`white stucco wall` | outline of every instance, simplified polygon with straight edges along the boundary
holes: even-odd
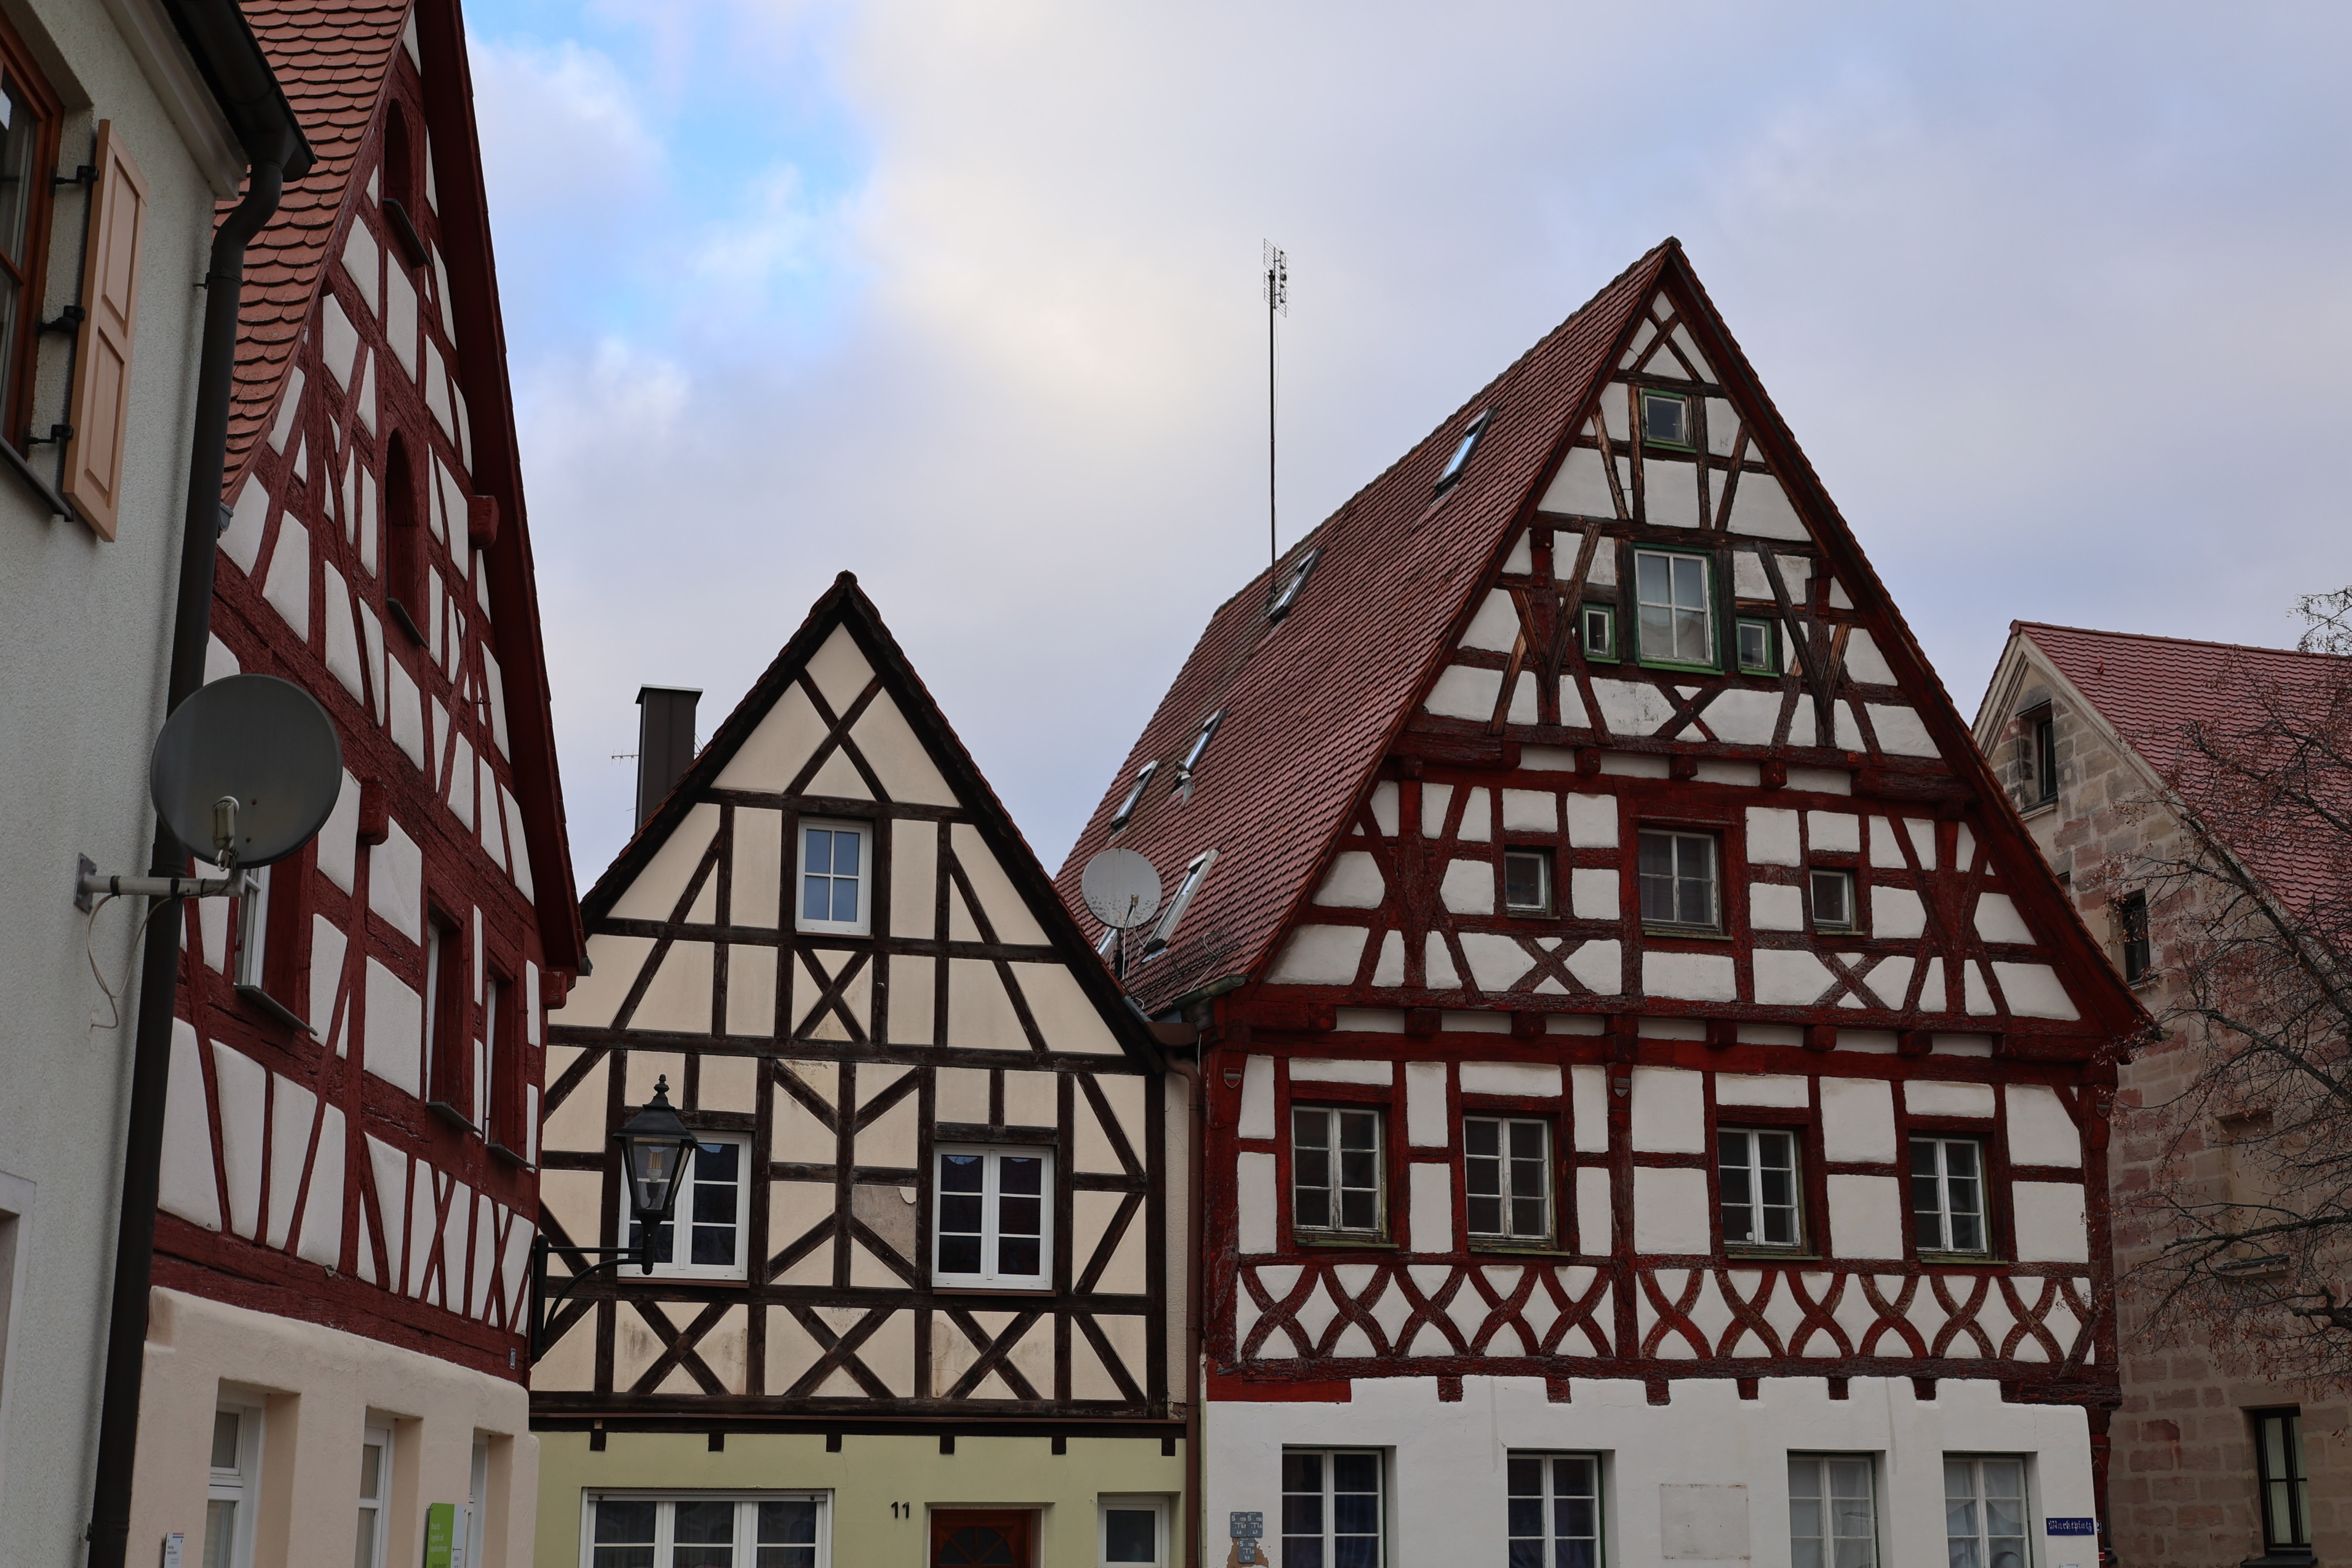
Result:
[[[134,994],[123,999],[122,1027],[113,1029],[85,956],[86,919],[71,902],[77,853],[112,872],[143,872],[152,824],[144,781],[149,747],[160,723],[191,426],[204,270],[215,197],[196,158],[115,17],[148,13],[168,40],[171,25],[148,0],[0,0],[66,105],[58,161],[67,168],[89,160],[96,121],[107,118],[149,184],[118,539],[109,544],[79,523],[58,521],[13,471],[0,471],[0,839],[9,849],[0,862],[0,1009],[10,1024],[0,1042],[0,1230],[14,1228],[19,1286],[7,1299],[8,1341],[0,1371],[0,1561],[16,1568],[62,1568],[84,1561],[115,1228]],[[77,297],[85,196],[66,189],[56,199],[43,318]],[[125,899],[100,916],[93,951],[113,985],[127,972],[139,906]],[[53,333],[43,341],[33,421],[40,428],[65,418],[67,337]],[[58,448],[35,447],[33,464],[53,477]]]
[[[425,1508],[434,1503],[467,1504],[474,1442],[482,1436],[491,1442],[483,1561],[473,1568],[520,1568],[530,1561],[538,1479],[538,1442],[529,1430],[528,1395],[519,1383],[348,1333],[160,1289],[152,1292],[131,1531],[131,1562],[155,1563],[167,1532],[184,1533],[189,1568],[200,1560],[214,1413],[225,1394],[264,1412],[255,1556],[257,1563],[339,1564],[352,1562],[357,1524],[356,1490],[364,1427],[372,1421],[393,1427],[394,1451],[386,1520],[388,1564],[421,1563]]]
[[[1513,1450],[1591,1451],[1602,1454],[1605,1562],[1643,1566],[1668,1562],[1661,1523],[1689,1497],[1681,1487],[1746,1488],[1747,1555],[1671,1561],[1789,1568],[1788,1457],[1792,1453],[1869,1454],[1874,1460],[1882,1563],[1903,1564],[1946,1561],[1942,1462],[1945,1453],[2027,1455],[2035,1568],[2094,1568],[2095,1539],[2044,1536],[2043,1520],[2094,1515],[2087,1420],[2080,1408],[2004,1404],[1991,1381],[1941,1380],[1933,1400],[1919,1400],[1909,1379],[1852,1378],[1846,1400],[1831,1400],[1826,1378],[1762,1379],[1756,1400],[1741,1400],[1731,1379],[1674,1381],[1671,1404],[1653,1406],[1639,1381],[1574,1379],[1570,1403],[1549,1403],[1541,1379],[1466,1377],[1461,1401],[1440,1402],[1436,1378],[1356,1379],[1349,1403],[1212,1403],[1205,1406],[1205,1521],[1213,1561],[1223,1561],[1229,1512],[1263,1511],[1268,1555],[1280,1563],[1281,1454],[1286,1446],[1385,1449],[1390,1564],[1503,1563],[1507,1560],[1506,1458]]]

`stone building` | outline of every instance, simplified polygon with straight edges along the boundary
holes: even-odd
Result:
[[[2285,695],[2312,690],[2342,662],[2326,655],[2016,622],[1974,725],[1979,745],[2002,779],[2030,831],[2121,977],[2158,1017],[2179,998],[2179,977],[2167,960],[2186,915],[2132,884],[2136,868],[2176,853],[2186,828],[2166,800],[2159,768],[2169,765],[2184,724],[2230,716],[2235,678],[2251,678]],[[2120,1365],[2125,1403],[2110,1427],[2110,1535],[2124,1568],[2209,1568],[2221,1563],[2296,1564],[2342,1560],[2352,1549],[2352,1412],[2341,1399],[2309,1405],[2298,1391],[2232,1375],[2199,1349],[2134,1347],[2127,1292]],[[2122,1070],[2109,1170],[2118,1201],[2156,1179],[2170,1134],[2151,1117],[2132,1117],[2129,1109],[2170,1103],[2189,1083],[2194,1069],[2179,1035],[2141,1048]],[[2189,1178],[2222,1190],[2240,1177],[2230,1143],[2242,1128],[2221,1120],[2194,1130]],[[2118,1225],[2115,1257],[2119,1274],[2150,1256],[2156,1241],[2142,1229]]]

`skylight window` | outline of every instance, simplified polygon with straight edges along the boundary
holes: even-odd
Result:
[[[1462,475],[1490,422],[1490,410],[1482,412],[1472,421],[1436,482],[1436,489],[1441,493],[1449,488]]]
[[[1222,723],[1223,713],[1220,709],[1204,719],[1189,750],[1178,766],[1178,789],[1192,782],[1192,775]]]
[[[1216,857],[1216,851],[1210,850],[1196,857],[1187,867],[1176,889],[1145,946],[1144,956],[1149,957],[1164,949],[1171,939],[1190,903],[1198,892]]]
[[[1160,765],[1156,760],[1145,765],[1137,774],[1129,790],[1121,801],[1109,823],[1110,830],[1116,831],[1126,825],[1140,803],[1150,781],[1156,773]]]
[[[1286,617],[1294,607],[1318,562],[1320,551],[1319,548],[1309,551],[1300,562],[1268,607],[1267,615],[1269,622],[1278,622]]]

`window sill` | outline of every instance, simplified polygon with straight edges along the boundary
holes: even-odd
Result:
[[[1751,1262],[1776,1262],[1794,1264],[1809,1264],[1825,1261],[1822,1255],[1797,1249],[1738,1244],[1727,1244],[1723,1251],[1724,1258],[1730,1260]]]
[[[273,1019],[315,1040],[317,1036],[316,1030],[290,1009],[260,988],[238,983],[235,988],[236,994],[247,1003]]]
[[[2005,1267],[2012,1260],[1990,1256],[1986,1254],[1946,1253],[1921,1251],[1916,1255],[1916,1260],[1924,1265],[1938,1267]]]
[[[1392,1251],[1401,1250],[1400,1243],[1391,1239],[1371,1235],[1352,1236],[1342,1233],[1300,1233],[1294,1231],[1292,1241],[1295,1248],[1322,1251],[1374,1249]]]
[[[438,1118],[462,1132],[470,1134],[477,1134],[478,1130],[472,1119],[449,1103],[436,1100],[427,1100],[425,1108]]]
[[[2316,1562],[2315,1553],[2309,1548],[2272,1548],[2261,1555],[2241,1561],[2240,1568],[2313,1568]]]
[[[527,1171],[533,1168],[532,1162],[524,1155],[493,1139],[487,1142],[487,1146],[493,1156],[519,1169]]]
[[[2019,807],[2021,818],[2029,820],[2043,813],[2055,810],[2059,804],[2058,798],[2053,797]]]
[[[0,441],[0,460],[17,476],[20,482],[56,517],[88,526],[87,521],[54,487],[51,483],[37,472],[26,458],[10,443]]]
[[[412,642],[420,646],[425,646],[428,641],[404,605],[398,598],[387,595],[385,601],[387,618],[394,622]]]
[[[1469,1243],[1469,1250],[1479,1255],[1501,1255],[1570,1259],[1580,1255],[1549,1243],[1518,1242],[1500,1238],[1490,1239],[1473,1237]]]
[[[1661,939],[1728,943],[1732,939],[1728,933],[1720,930],[1665,925],[1646,925],[1643,926],[1643,936]]]
[[[1020,1286],[967,1283],[958,1281],[941,1280],[935,1277],[930,1287],[934,1293],[980,1297],[1020,1297],[1032,1298],[1053,1294],[1052,1284],[1044,1282],[1032,1286]]]
[[[1712,664],[1697,664],[1642,657],[1637,661],[1642,668],[1695,674],[1719,674],[1724,673],[1719,665]]]

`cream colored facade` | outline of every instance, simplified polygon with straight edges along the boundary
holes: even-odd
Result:
[[[527,1394],[513,1382],[351,1333],[159,1288],[152,1295],[131,1526],[134,1562],[148,1561],[172,1533],[184,1536],[186,1563],[199,1563],[211,1479],[215,1409],[226,1403],[257,1410],[261,1418],[252,1562],[276,1568],[340,1568],[352,1562],[359,1522],[356,1504],[320,1507],[318,1499],[355,1497],[365,1431],[372,1424],[390,1431],[393,1449],[385,1490],[383,1565],[406,1568],[422,1561],[425,1511],[431,1503],[468,1504],[476,1480],[476,1449],[483,1448],[480,1552],[466,1568],[519,1568],[531,1560],[532,1499],[538,1478],[538,1443],[529,1431]]]
[[[1184,1562],[1181,1512],[1182,1459],[1163,1454],[1158,1439],[1070,1437],[1061,1456],[1044,1437],[959,1437],[954,1454],[942,1454],[937,1437],[845,1435],[833,1453],[824,1435],[730,1434],[722,1452],[710,1452],[703,1433],[610,1433],[604,1451],[592,1451],[586,1433],[545,1434],[541,1439],[538,1543],[533,1568],[591,1568],[582,1534],[587,1500],[601,1493],[750,1495],[776,1490],[823,1493],[827,1541],[816,1558],[820,1568],[925,1568],[935,1511],[1020,1510],[1037,1516],[1034,1568],[1091,1568],[1101,1561],[1097,1518],[1104,1499],[1126,1504],[1152,1499],[1174,1524],[1167,1563]]]

